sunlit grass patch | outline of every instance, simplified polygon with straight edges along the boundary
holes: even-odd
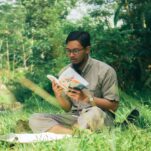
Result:
[[[4,151],[5,150],[25,150],[36,151],[34,150],[41,151],[39,150],[46,151],[51,151],[49,150],[56,151],[94,151],[92,150],[101,151],[110,151],[108,150],[117,151],[138,151],[147,150],[145,151],[151,150],[151,119],[150,114],[151,116],[151,111],[150,106],[145,104],[141,101],[136,103],[133,101],[140,101],[129,96],[125,96],[121,102],[120,106],[116,114],[117,117],[116,122],[118,121],[122,122],[130,112],[133,108],[137,107],[140,113],[140,115],[135,124],[130,124],[125,128],[118,126],[112,129],[104,129],[103,131],[95,132],[91,134],[84,131],[79,132],[81,133],[76,133],[72,138],[68,138],[56,141],[44,142],[28,144],[18,144],[12,145],[9,143],[0,142],[0,150]],[[15,132],[16,124],[19,119],[26,120],[34,113],[37,112],[58,113],[63,111],[57,109],[48,103],[39,98],[33,95],[29,99],[24,101],[24,107],[20,110],[14,112],[10,111],[1,112],[0,117],[0,134],[6,134],[10,133]]]

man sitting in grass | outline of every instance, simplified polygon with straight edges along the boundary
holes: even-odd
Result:
[[[93,131],[101,129],[104,127],[111,127],[113,124],[114,116],[113,112],[117,110],[119,98],[117,84],[117,78],[115,70],[110,66],[103,62],[97,60],[90,57],[90,36],[88,32],[80,31],[74,31],[69,34],[66,40],[66,52],[71,62],[68,66],[64,68],[61,72],[66,69],[70,66],[77,72],[85,79],[89,82],[88,88],[90,96],[84,90],[80,90],[69,88],[69,91],[65,92],[63,88],[54,81],[52,83],[52,87],[56,97],[60,105],[67,113],[57,114],[36,113],[31,116],[29,120],[29,125],[33,132],[49,132],[67,134],[72,134],[75,126],[81,129],[89,129]]]

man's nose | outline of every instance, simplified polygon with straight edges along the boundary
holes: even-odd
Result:
[[[72,52],[70,52],[69,55],[71,57],[76,55]]]

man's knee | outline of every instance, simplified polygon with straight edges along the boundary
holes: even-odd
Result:
[[[93,114],[93,121],[95,121],[91,123],[97,123],[95,124],[103,128],[104,127],[109,126],[109,127],[114,125],[113,122],[113,118],[108,115],[105,111],[98,107],[94,106],[94,108],[93,106],[91,111]]]
[[[59,123],[57,123],[57,122],[52,119],[49,115],[45,114],[38,113],[34,113],[29,119],[29,126],[32,130],[34,132],[44,132],[46,131],[53,126]]]
[[[105,118],[105,112],[100,108],[96,106],[93,106],[90,110],[90,112],[93,114],[90,114],[94,116],[94,119],[96,117]]]
[[[32,114],[29,118],[29,125],[33,123],[33,121],[37,121],[40,117],[40,114],[39,113],[36,113]]]
[[[35,113],[31,115],[29,119],[29,127],[33,130],[31,131],[35,131],[36,124],[37,125],[38,125],[38,121],[40,114],[39,113]],[[39,124],[40,124],[40,123],[39,122]]]
[[[78,117],[78,122],[81,128],[90,128],[92,130],[96,130],[104,127],[104,120],[106,116],[105,112],[99,108],[95,106],[93,107],[92,107],[87,110],[83,111],[79,118]]]

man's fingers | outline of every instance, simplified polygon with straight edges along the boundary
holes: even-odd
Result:
[[[62,91],[64,89],[62,87],[58,85],[55,81],[52,81],[52,88],[54,92],[58,93]]]
[[[68,88],[68,91],[74,93],[80,94],[81,92],[82,91],[71,88]]]
[[[68,91],[67,94],[69,97],[75,100],[78,100],[79,96],[80,95],[74,92]]]
[[[52,86],[60,88],[58,87],[60,87],[55,81],[54,79],[52,82]]]

